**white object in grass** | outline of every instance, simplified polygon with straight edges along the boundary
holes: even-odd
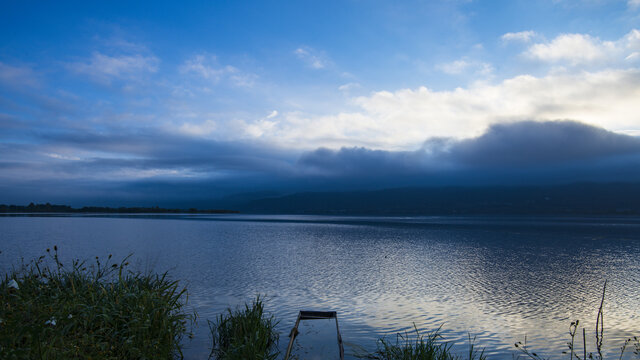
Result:
[[[52,318],[46,321],[45,320],[45,325],[49,325],[54,326],[56,325],[56,321],[55,318],[52,317]]]
[[[8,282],[7,287],[10,289],[14,289],[18,290],[19,288],[19,286],[16,280],[14,279],[12,279],[12,280]]]

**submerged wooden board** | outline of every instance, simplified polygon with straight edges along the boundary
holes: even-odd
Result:
[[[329,339],[330,329],[327,325],[333,320],[335,321],[335,329],[337,337],[337,347],[335,351],[331,350],[332,346],[327,346],[326,341],[314,342],[308,342],[316,348],[304,350],[304,346],[300,346],[304,353],[302,356],[307,359],[327,359],[332,357],[332,351],[337,359],[344,360],[344,349],[336,312],[334,311],[300,311],[294,327],[293,327],[289,336],[290,340],[284,360],[289,360],[291,356],[294,343],[297,337],[302,333],[307,338],[314,337],[318,340],[322,340]],[[321,324],[325,326],[313,327],[312,322],[316,324]],[[301,321],[305,322],[301,326]],[[299,354],[296,358],[300,358]]]

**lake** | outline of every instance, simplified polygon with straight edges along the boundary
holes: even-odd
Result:
[[[640,334],[640,219],[628,217],[536,217],[358,217],[235,215],[165,215],[85,216],[0,216],[0,270],[7,271],[22,258],[29,260],[45,253],[45,249],[57,245],[63,259],[104,257],[112,253],[118,260],[132,253],[131,263],[136,270],[166,272],[189,288],[189,302],[199,316],[194,339],[186,342],[186,359],[206,359],[210,349],[207,322],[228,307],[235,307],[261,294],[267,297],[266,308],[280,320],[281,348],[286,349],[289,330],[294,324],[299,310],[337,310],[347,358],[352,359],[363,352],[375,350],[377,338],[413,331],[414,324],[422,333],[441,327],[444,340],[454,342],[453,350],[463,355],[467,351],[470,334],[492,359],[513,359],[516,341],[524,341],[541,356],[560,358],[566,347],[570,322],[578,318],[587,329],[587,345],[593,349],[595,321],[604,282],[608,280],[604,314],[606,352],[617,355],[624,338]]]

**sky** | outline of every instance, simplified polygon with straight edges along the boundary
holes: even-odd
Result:
[[[85,205],[214,204],[217,197],[244,193],[371,189],[408,186],[517,184],[526,185],[584,182],[640,181],[640,0],[488,0],[392,1],[363,0],[321,1],[110,1],[106,2],[5,0],[0,3],[0,203],[52,202]]]

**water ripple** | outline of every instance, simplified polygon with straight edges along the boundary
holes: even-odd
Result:
[[[578,318],[588,329],[593,329],[604,280],[608,280],[605,316],[611,353],[617,351],[623,338],[640,331],[640,220],[631,218],[440,218],[436,217],[396,218],[285,216],[206,216],[130,217],[0,217],[0,269],[6,270],[21,257],[28,259],[39,255],[48,247],[57,244],[63,257],[89,258],[110,253],[121,258],[133,252],[133,265],[142,270],[169,271],[175,279],[184,279],[190,291],[189,301],[201,318],[195,329],[196,337],[188,346],[186,354],[189,359],[207,358],[210,343],[205,319],[212,319],[228,307],[238,306],[260,294],[267,295],[266,308],[280,319],[279,330],[286,335],[301,309],[337,310],[348,357],[375,349],[377,337],[386,336],[393,340],[398,333],[413,336],[414,326],[423,334],[441,327],[444,340],[455,342],[453,349],[461,353],[467,352],[470,334],[492,359],[511,359],[514,353],[513,343],[526,339],[531,348],[544,350],[545,356],[558,357],[566,346],[568,323]]]

